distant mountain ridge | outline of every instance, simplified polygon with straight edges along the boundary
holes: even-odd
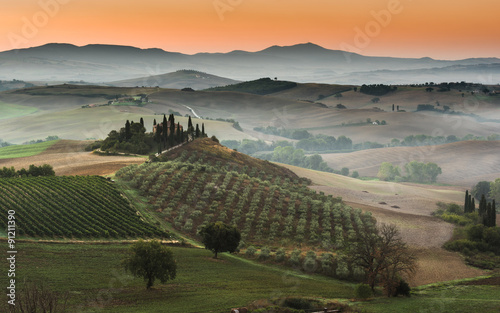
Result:
[[[237,50],[226,53],[199,53],[191,55],[166,51],[156,48],[144,49],[128,46],[94,44],[79,47],[71,44],[52,43],[41,46],[30,48],[5,51],[0,53],[0,80],[20,79],[30,81],[77,81],[81,80],[99,83],[162,75],[182,69],[191,69],[240,81],[251,80],[263,77],[277,77],[281,80],[287,80],[299,82],[315,82],[353,84],[359,84],[361,80],[366,79],[361,83],[393,83],[399,80],[397,71],[405,71],[434,69],[432,75],[427,81],[449,81],[449,75],[440,73],[440,69],[452,66],[467,66],[500,64],[500,58],[474,58],[452,61],[421,58],[372,57],[339,50],[332,50],[310,43],[299,44],[290,46],[272,46],[257,52],[252,52]],[[483,74],[471,68],[466,72],[462,72],[455,76],[453,81],[472,81]],[[496,84],[500,79],[500,74],[498,68],[490,68],[491,84]],[[421,83],[423,78],[419,75],[418,80],[410,81],[405,77],[405,83]],[[370,75],[375,71],[392,71],[379,75]]]

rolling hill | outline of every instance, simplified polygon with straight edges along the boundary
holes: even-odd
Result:
[[[403,168],[405,164],[413,160],[421,162],[433,162],[439,165],[442,169],[442,174],[438,176],[438,182],[442,183],[462,186],[470,189],[474,185],[478,182],[483,180],[492,181],[500,176],[500,158],[497,157],[500,150],[500,141],[462,141],[443,145],[433,146],[411,147],[396,147],[366,150],[343,154],[322,154],[323,158],[331,167],[336,168],[347,167],[352,171],[358,171],[361,176],[376,176],[381,163],[388,162]]]
[[[142,77],[123,80],[107,83],[108,85],[122,87],[145,86],[158,86],[162,88],[178,89],[189,88],[197,90],[220,86],[224,86],[239,83],[238,81],[201,72],[192,70],[180,70],[175,72],[157,75],[153,75]]]
[[[199,228],[208,223],[218,221],[239,226],[245,246],[256,244],[263,244],[275,246],[294,247],[298,242],[304,246],[320,246],[325,249],[340,248],[348,238],[349,234],[363,225],[372,225],[373,221],[371,217],[342,204],[341,199],[321,195],[307,188],[306,181],[302,180],[292,172],[268,162],[252,158],[222,146],[208,138],[196,140],[164,156],[171,162],[161,163],[153,163],[126,167],[116,172],[116,177],[138,191],[146,200],[146,205],[162,219],[167,220],[175,230],[196,239]]]

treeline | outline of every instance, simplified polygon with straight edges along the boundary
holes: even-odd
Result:
[[[360,88],[360,92],[365,94],[377,96],[381,96],[393,91],[397,90],[397,87],[388,85],[380,84],[367,85],[363,84]]]
[[[377,176],[380,180],[387,181],[409,182],[424,183],[432,183],[436,182],[437,176],[442,173],[441,168],[435,163],[430,162],[426,163],[416,161],[412,161],[404,165],[406,175],[402,175],[401,169],[388,162],[383,162],[380,167]]]
[[[407,146],[411,147],[414,146],[437,145],[462,141],[474,140],[485,141],[491,141],[500,140],[500,135],[496,134],[492,134],[486,137],[482,136],[476,136],[469,134],[463,137],[457,137],[456,135],[440,136],[432,136],[422,134],[418,135],[412,135],[406,136],[402,141],[396,138],[392,139],[389,145],[393,147],[402,146]]]
[[[476,140],[491,141],[500,140],[500,135],[496,134],[492,134],[486,137],[482,136],[476,136],[469,134],[463,137],[457,137],[456,135],[440,136],[432,136],[423,134],[406,136],[403,140],[393,138],[390,143],[386,144],[368,141],[360,143],[353,143],[349,137],[342,135],[337,138],[322,134],[312,134],[306,130],[300,129],[292,129],[278,128],[270,126],[266,127],[255,127],[254,130],[266,134],[279,136],[299,141],[295,143],[284,141],[279,141],[281,146],[285,143],[286,146],[291,146],[308,151],[326,151],[349,150],[361,150],[388,147],[392,147],[405,146],[409,147],[431,145],[438,145],[461,141]],[[258,151],[266,151],[264,149]]]
[[[296,140],[300,140],[295,145],[297,149],[302,149],[308,151],[320,151],[343,150],[349,150],[353,148],[352,141],[350,138],[342,135],[337,138],[321,134],[313,135],[306,130],[296,129],[279,129],[275,127],[269,126],[267,127],[255,127],[254,130],[267,134],[279,136]],[[290,142],[287,146],[294,144]]]
[[[320,171],[340,173],[335,171],[331,168],[326,163],[319,154],[315,154],[307,157],[302,149],[296,149],[290,146],[286,147],[276,147],[272,153],[258,155],[257,157],[261,159],[287,164]]]
[[[28,169],[23,168],[16,171],[14,167],[6,168],[8,167],[3,167],[0,171],[0,178],[5,178],[26,177],[52,176],[56,176],[52,166],[48,164],[44,164],[40,166],[36,166],[33,164],[31,164]]]
[[[3,147],[4,147],[12,145],[14,145],[8,142],[6,142],[1,139],[0,140],[0,148]]]
[[[293,143],[288,141],[277,141],[272,144],[268,144],[261,140],[256,141],[245,139],[241,141],[235,140],[224,140],[220,143],[227,147],[258,158],[270,161],[293,165],[310,169],[336,173],[338,172],[327,166],[320,155],[316,154],[311,156],[306,156],[304,150],[294,147]]]
[[[56,140],[57,140],[61,139],[57,136],[55,135],[51,136],[48,136],[44,139],[33,140],[24,142],[23,141],[22,145],[28,145],[40,143],[45,142]]]

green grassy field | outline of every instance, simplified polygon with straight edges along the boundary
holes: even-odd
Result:
[[[500,300],[498,296],[500,293],[500,286],[481,285],[477,286],[471,285],[447,284],[442,285],[418,288],[413,293],[411,298],[380,298],[359,304],[359,307],[364,309],[369,312],[379,313],[392,312],[438,312],[442,313],[469,312],[481,312],[483,313],[500,311]]]
[[[0,159],[15,158],[25,157],[37,155],[41,153],[59,141],[60,140],[49,141],[35,144],[27,145],[16,145],[0,148]]]
[[[18,117],[28,115],[37,112],[38,110],[37,108],[26,106],[5,103],[0,101],[0,120],[1,120]]]
[[[220,255],[220,260],[213,260],[211,252],[201,249],[172,247],[178,266],[176,279],[165,285],[155,285],[153,290],[147,291],[143,280],[134,278],[123,271],[119,262],[127,255],[128,245],[119,245],[17,243],[16,279],[20,289],[23,279],[44,281],[56,292],[70,292],[70,312],[95,312],[101,309],[105,312],[228,312],[231,307],[245,306],[258,299],[268,299],[292,295],[328,298],[352,298],[354,289],[351,284],[319,276],[310,276],[285,269],[264,266],[229,255]],[[6,266],[2,266],[1,285],[7,286]],[[4,300],[1,305],[6,305]]]

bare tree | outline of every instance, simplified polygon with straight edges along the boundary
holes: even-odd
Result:
[[[401,274],[411,275],[416,272],[417,267],[415,255],[408,249],[407,245],[403,242],[395,225],[389,225],[384,224],[378,229],[374,227],[366,226],[360,228],[354,241],[348,244],[346,253],[350,259],[353,265],[359,266],[365,270],[366,279],[373,291],[378,280],[382,282],[389,295],[393,295],[393,288],[399,282]]]
[[[16,304],[12,312],[29,313],[34,313],[38,312],[45,313],[52,313],[67,312],[66,307],[69,296],[68,292],[61,294],[52,291],[45,283],[25,282],[16,300]]]

